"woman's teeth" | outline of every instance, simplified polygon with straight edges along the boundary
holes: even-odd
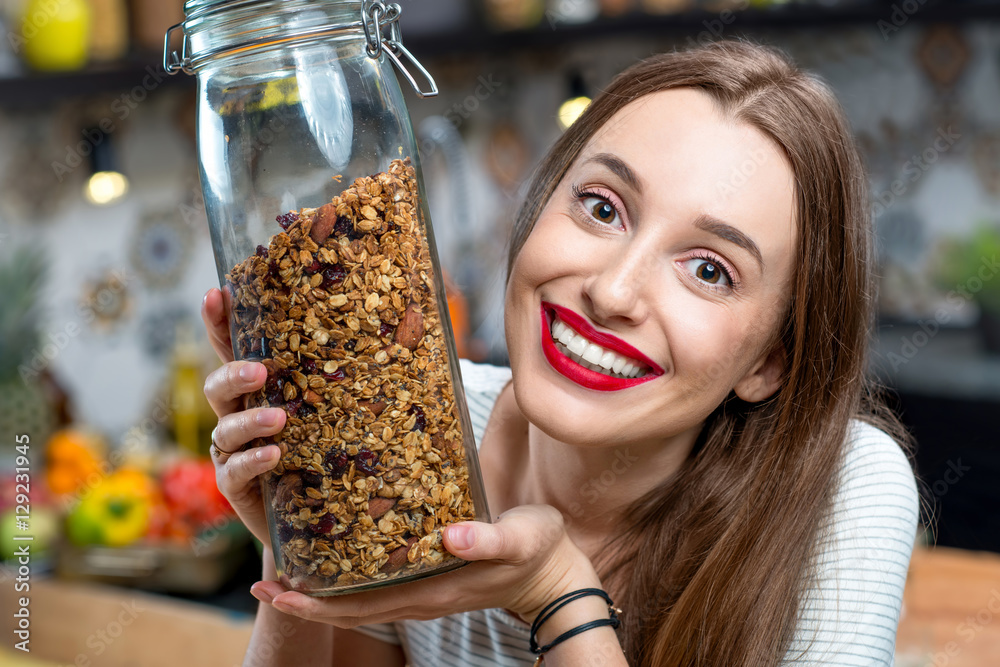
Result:
[[[559,350],[578,364],[595,371],[615,377],[624,378],[634,378],[646,375],[648,370],[644,365],[635,360],[624,357],[617,353],[598,346],[577,333],[557,318],[553,318],[551,329],[552,336]]]

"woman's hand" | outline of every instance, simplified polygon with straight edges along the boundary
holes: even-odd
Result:
[[[281,451],[276,444],[242,450],[253,439],[274,435],[284,427],[286,416],[281,408],[243,409],[243,396],[263,387],[267,374],[265,367],[260,363],[233,361],[228,322],[221,292],[215,288],[207,293],[202,305],[202,316],[211,342],[219,357],[226,363],[207,377],[205,385],[205,395],[220,420],[213,434],[212,458],[215,466],[218,487],[251,533],[265,545],[270,544],[263,503],[257,477],[277,464]]]
[[[600,581],[589,560],[567,535],[561,514],[548,505],[528,505],[514,508],[503,514],[497,523],[465,522],[446,527],[443,544],[452,554],[473,562],[451,573],[389,588],[333,597],[316,598],[288,590],[276,581],[257,582],[251,589],[256,598],[285,613],[343,628],[402,619],[424,620],[475,609],[506,608],[530,623],[547,604],[559,596],[579,588],[600,587]]]

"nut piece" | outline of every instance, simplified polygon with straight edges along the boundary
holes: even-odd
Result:
[[[377,417],[381,414],[387,405],[384,400],[365,400],[358,402],[358,406],[367,410]]]
[[[380,571],[384,573],[392,573],[397,571],[404,567],[408,562],[408,554],[412,546],[418,542],[419,538],[413,537],[407,541],[406,546],[401,546],[391,552],[385,565],[383,565]]]
[[[405,313],[397,328],[395,336],[395,342],[411,351],[415,349],[424,335],[424,329],[423,316],[417,304],[411,303],[407,308]]]
[[[317,210],[313,219],[313,225],[310,231],[310,237],[318,244],[323,244],[331,234],[335,226],[337,220],[336,207],[332,203],[323,205]]]
[[[368,514],[374,519],[378,519],[391,509],[395,508],[396,501],[392,499],[378,497],[370,499]]]

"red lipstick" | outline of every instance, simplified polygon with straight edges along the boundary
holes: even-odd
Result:
[[[600,391],[615,391],[632,387],[652,380],[664,373],[663,369],[641,352],[621,339],[595,330],[583,317],[568,309],[546,302],[541,302],[541,340],[543,352],[548,362],[555,370],[569,379],[584,387]],[[595,344],[640,362],[647,366],[651,371],[645,375],[635,378],[618,378],[585,368],[558,350],[551,335],[551,316],[552,312],[569,327]]]

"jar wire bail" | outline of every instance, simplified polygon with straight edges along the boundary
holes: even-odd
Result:
[[[435,81],[428,71],[403,45],[399,19],[402,11],[399,3],[391,3],[387,5],[380,0],[365,0],[362,12],[362,23],[367,43],[366,52],[371,58],[377,58],[384,52],[398,69],[406,78],[418,96],[422,98],[435,97],[439,91]],[[401,58],[408,60],[419,72],[430,87],[426,91],[422,89],[404,63]],[[388,40],[383,35],[383,30],[386,26],[390,27]],[[383,49],[383,45],[389,48]]]
[[[439,92],[436,82],[428,71],[403,44],[399,20],[402,10],[398,3],[385,3],[380,0],[363,0],[360,24],[364,31],[367,56],[377,59],[384,53],[398,70],[402,73],[418,96],[422,98],[435,97]],[[188,16],[185,20],[168,28],[164,37],[163,70],[172,75],[182,71],[188,74],[194,74],[193,61],[188,33],[184,30],[186,21],[194,17]],[[172,36],[177,29],[182,31],[181,54],[171,48]],[[405,60],[417,70],[428,86],[427,90],[423,89],[408,68]],[[322,33],[333,29],[358,27],[358,22],[347,25],[328,26],[317,31]],[[213,52],[198,55],[198,59],[217,55],[235,49],[228,47]],[[230,6],[253,5],[258,0],[244,0]],[[240,50],[251,48],[256,44],[252,42],[237,45]],[[384,32],[385,27],[389,28],[388,37]],[[309,34],[318,32],[312,29]],[[260,40],[263,44],[269,40]]]

